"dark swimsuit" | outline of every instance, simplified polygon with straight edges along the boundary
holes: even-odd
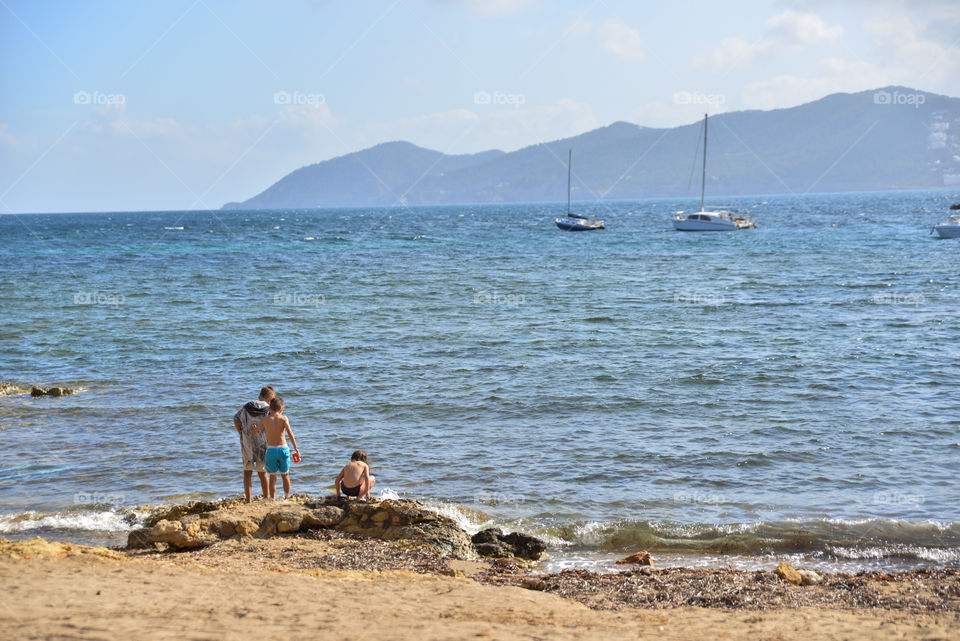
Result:
[[[353,487],[348,487],[341,482],[341,488],[343,492],[346,496],[358,497],[362,486],[362,482],[360,485]]]

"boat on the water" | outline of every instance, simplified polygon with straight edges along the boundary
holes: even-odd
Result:
[[[593,219],[582,215],[571,213],[570,202],[571,182],[572,160],[572,148],[568,155],[568,178],[567,201],[567,212],[565,217],[555,219],[556,226],[562,230],[571,231],[589,231],[601,229],[605,229],[603,221]]]
[[[734,231],[744,229],[756,228],[756,224],[749,216],[714,207],[707,211],[705,204],[705,185],[706,173],[708,117],[705,113],[704,124],[703,159],[701,189],[701,203],[700,212],[685,214],[679,211],[672,222],[675,230],[680,231]]]
[[[960,237],[960,214],[952,214],[946,222],[938,223],[932,228],[931,233],[936,233],[942,238],[955,238]]]

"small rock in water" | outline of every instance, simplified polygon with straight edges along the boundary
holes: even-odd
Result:
[[[793,567],[789,562],[781,562],[774,571],[776,575],[785,580],[796,585],[801,585],[803,582],[803,578]]]
[[[654,565],[652,557],[648,551],[644,550],[624,558],[617,561],[616,564],[636,564],[646,566],[652,566]]]
[[[822,580],[821,575],[814,571],[805,569],[800,569],[796,571],[801,577],[802,585],[818,585]]]
[[[37,386],[33,386],[30,391],[32,397],[49,396],[58,397],[75,393],[77,390],[58,386],[49,388],[44,388]]]

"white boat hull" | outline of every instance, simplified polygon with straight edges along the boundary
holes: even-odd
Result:
[[[934,230],[941,238],[955,238],[960,237],[960,225],[952,224],[939,224],[934,226]]]

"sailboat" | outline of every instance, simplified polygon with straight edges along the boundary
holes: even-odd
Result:
[[[720,209],[708,212],[705,207],[705,187],[706,171],[708,115],[704,115],[704,146],[701,191],[701,207],[699,212],[683,215],[684,211],[679,213],[673,220],[674,229],[678,231],[733,231],[743,229],[757,228],[755,222],[747,216],[736,214],[726,210]]]
[[[567,201],[567,212],[565,217],[554,219],[558,228],[568,231],[590,231],[600,229],[605,229],[603,221],[594,220],[582,215],[571,213],[570,203],[571,183],[572,161],[572,149],[570,149],[568,156],[568,178]]]

